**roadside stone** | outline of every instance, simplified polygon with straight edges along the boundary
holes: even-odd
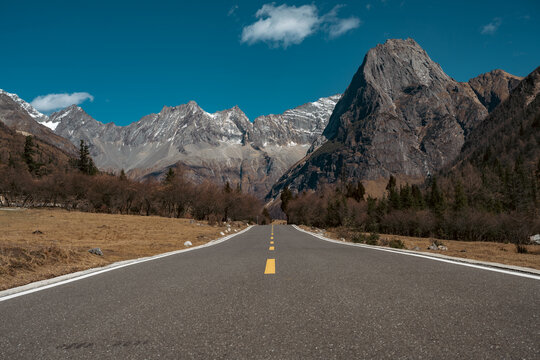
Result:
[[[439,250],[437,245],[434,243],[432,243],[428,248],[428,250]]]
[[[448,249],[447,247],[443,245],[439,245],[438,248],[438,250],[445,251],[449,250]]]
[[[100,256],[103,256],[103,253],[100,248],[93,248],[87,251],[90,253],[93,254]]]
[[[186,241],[184,244],[184,246],[188,247],[193,245],[191,241]]]
[[[420,251],[420,248],[417,246],[414,247],[410,250],[415,251]]]
[[[530,237],[530,242],[534,244],[539,244],[540,246],[540,234],[537,234]]]
[[[223,236],[226,234],[224,232],[220,232],[220,235]]]
[[[38,235],[44,234],[43,233],[43,232],[39,230],[36,230],[32,233]]]

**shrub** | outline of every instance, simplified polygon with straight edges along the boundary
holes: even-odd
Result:
[[[527,254],[528,252],[528,250],[526,246],[521,244],[516,244],[516,252],[522,254]]]
[[[378,243],[379,238],[379,234],[375,233],[371,233],[367,238],[365,243],[369,245],[377,245]]]
[[[360,233],[355,233],[352,237],[351,239],[353,243],[365,243],[366,241],[366,236]]]
[[[392,248],[402,249],[406,247],[405,246],[402,240],[396,239],[394,239],[389,242],[389,246]]]

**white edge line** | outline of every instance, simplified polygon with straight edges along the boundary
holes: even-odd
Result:
[[[407,251],[407,252],[395,249],[390,249],[377,246],[373,246],[362,244],[349,243],[327,238],[321,235],[309,232],[295,225],[292,226],[297,230],[305,233],[322,240],[338,244],[350,246],[361,247],[374,250],[383,251],[404,255],[418,257],[452,264],[475,268],[512,275],[539,280],[540,280],[540,276],[528,273],[521,272],[517,270],[515,271],[508,270],[465,262],[467,259],[451,260]]]
[[[200,249],[218,244],[230,239],[236,236],[246,232],[254,226],[252,225],[238,232],[209,242],[192,248],[177,250],[148,257],[128,260],[114,263],[98,268],[93,268],[70,274],[66,274],[61,276],[32,283],[6,290],[0,292],[0,302],[58,286],[80,280],[114,270],[137,264],[162,258],[186,252]],[[53,282],[46,285],[41,286],[39,284],[51,282]],[[59,279],[69,277],[68,279],[64,280]],[[27,291],[23,289],[30,287]],[[3,297],[2,294],[8,294]]]

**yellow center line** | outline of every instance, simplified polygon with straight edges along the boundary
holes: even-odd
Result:
[[[265,270],[264,274],[275,274],[275,259],[267,259]]]
[[[271,236],[271,240],[272,239],[275,237]]]
[[[274,251],[274,246],[270,246],[269,249],[270,251]]]
[[[273,246],[274,242],[275,241],[270,241],[270,245],[271,243]]]

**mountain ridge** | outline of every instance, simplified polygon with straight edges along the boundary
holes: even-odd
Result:
[[[267,196],[268,200],[274,199],[285,185],[297,191],[313,189],[323,183],[335,183],[341,179],[352,181],[382,181],[392,175],[404,176],[410,180],[420,182],[427,176],[437,171],[457,157],[466,138],[473,128],[488,115],[488,108],[481,102],[473,88],[479,92],[494,93],[493,99],[484,99],[487,106],[507,96],[502,86],[491,84],[496,80],[510,88],[515,85],[514,76],[500,76],[508,73],[494,72],[483,82],[471,78],[473,85],[458,82],[446,74],[413,39],[391,39],[369,50],[349,85],[334,110],[323,134],[329,140],[317,150],[311,152],[283,175]]]

